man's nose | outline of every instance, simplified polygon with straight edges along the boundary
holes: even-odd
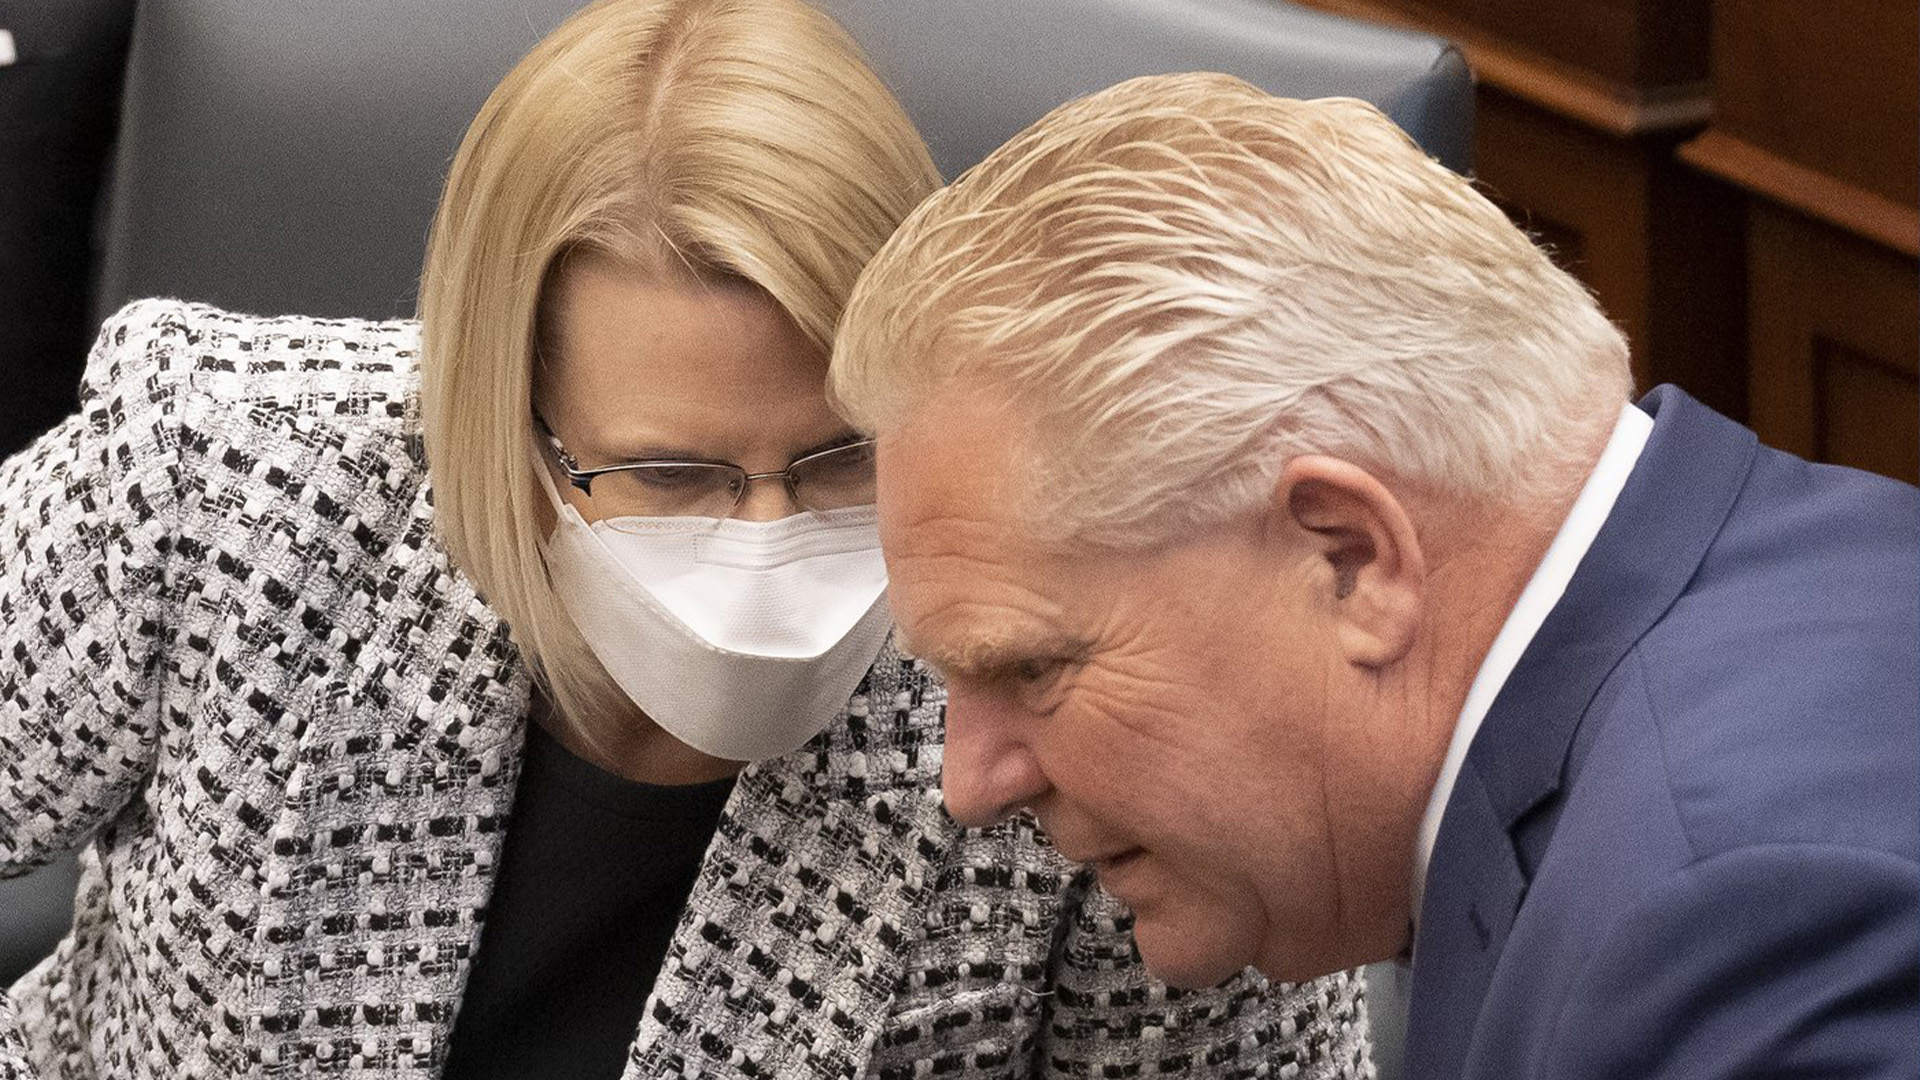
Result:
[[[1044,795],[1050,786],[1036,754],[1018,736],[1017,720],[995,701],[993,694],[949,683],[942,785],[945,802],[950,815],[963,826],[983,827],[1005,819]]]

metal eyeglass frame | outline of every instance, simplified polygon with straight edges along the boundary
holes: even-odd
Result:
[[[794,459],[782,470],[750,474],[744,467],[728,461],[686,458],[636,460],[584,470],[542,417],[536,414],[534,420],[546,438],[571,486],[592,498],[591,484],[598,476],[658,466],[701,466],[727,468],[739,474],[743,479],[725,516],[729,516],[745,497],[748,485],[757,480],[780,478],[789,497],[795,505],[811,512],[825,512],[809,505],[800,497],[793,474],[793,468],[815,459],[859,447],[870,447],[875,440],[866,438],[806,454]]]

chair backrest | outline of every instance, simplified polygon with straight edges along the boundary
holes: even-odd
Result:
[[[173,295],[249,311],[380,317],[411,314],[428,225],[453,149],[485,96],[519,56],[576,7],[578,0],[141,0],[131,54],[97,312],[102,315],[135,296]],[[1435,157],[1464,170],[1470,134],[1470,79],[1459,55],[1441,40],[1305,10],[1277,0],[819,0],[859,40],[926,135],[943,172],[951,177],[1058,103],[1131,76],[1181,70],[1224,70],[1286,97],[1357,96],[1381,105]]]
[[[1277,95],[1300,98],[1343,96],[1365,99],[1383,108],[1431,154],[1463,173],[1468,162],[1472,111],[1470,74],[1458,52],[1439,38],[1338,17],[1277,0],[814,0],[858,39],[927,139],[940,171],[950,179],[1058,104],[1134,76],[1200,70],[1231,73]]]
[[[97,199],[115,129],[134,9],[133,0],[0,0],[0,191],[0,368],[9,384],[5,410],[0,410],[0,457],[9,456],[75,410],[82,362],[98,325],[92,315],[90,286],[97,259],[94,247]]]
[[[0,879],[0,992],[45,958],[70,928],[73,903],[80,876],[79,863],[73,855],[65,855],[23,877]]]

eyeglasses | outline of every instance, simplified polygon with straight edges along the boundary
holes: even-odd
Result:
[[[633,461],[584,470],[542,419],[536,418],[570,484],[592,500],[595,510],[607,518],[685,516],[730,517],[753,481],[780,478],[794,504],[815,512],[871,505],[876,499],[874,440],[864,439],[794,458],[783,471],[752,473],[737,465],[723,461],[667,459]]]

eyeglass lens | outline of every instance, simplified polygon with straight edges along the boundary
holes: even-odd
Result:
[[[701,463],[642,463],[595,476],[590,497],[596,509],[606,516],[729,516],[745,492],[748,474],[737,466]],[[872,504],[875,497],[874,455],[870,444],[862,443],[813,454],[793,463],[783,475],[796,502],[807,510],[822,511]],[[758,482],[775,483],[781,476],[761,477]]]

